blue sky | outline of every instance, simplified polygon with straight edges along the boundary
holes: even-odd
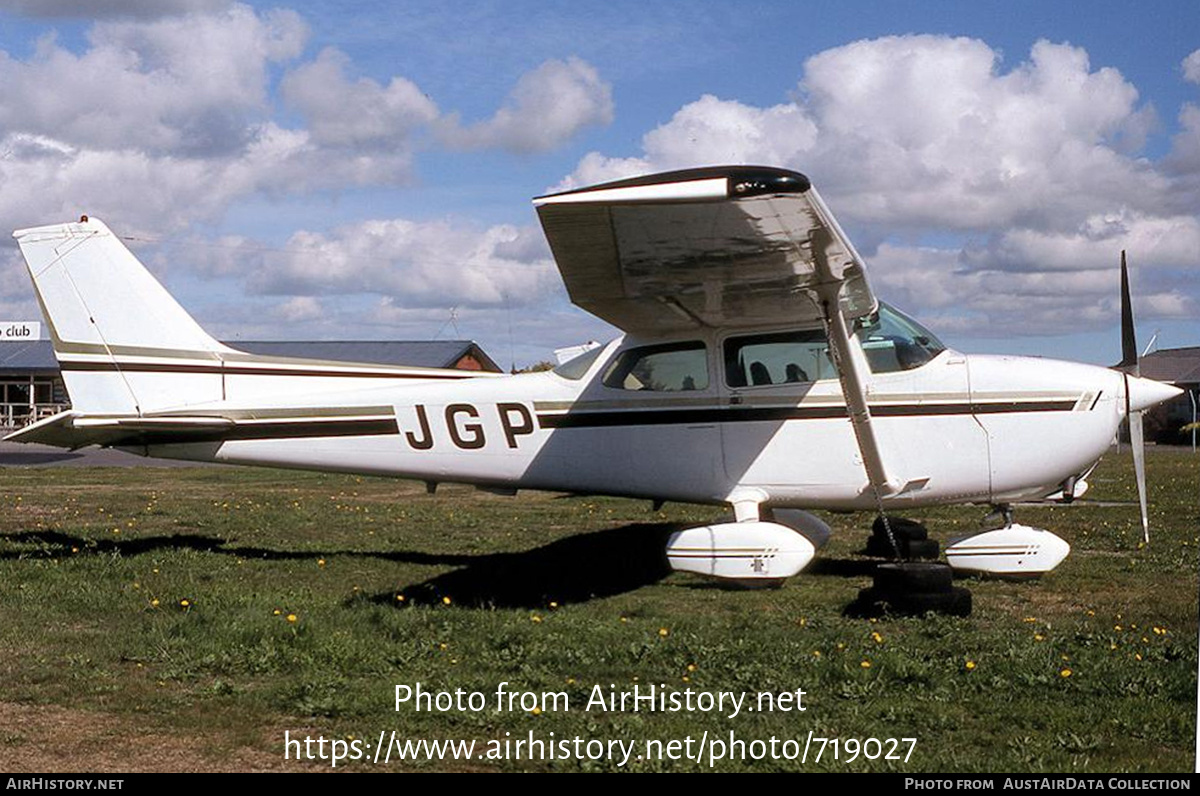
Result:
[[[231,3],[224,0],[0,0],[0,226],[15,228],[91,213],[108,221],[211,331],[226,339],[475,337],[504,364],[548,358],[553,348],[615,333],[567,304],[528,199],[549,189],[661,169],[722,162],[761,162],[809,173],[866,258],[877,292],[928,323],[951,345],[967,351],[1010,351],[1106,363],[1117,359],[1116,265],[1121,247],[1129,248],[1142,341],[1159,329],[1161,347],[1200,344],[1200,11],[1194,3],[603,3]],[[0,247],[0,312],[12,319],[37,317],[14,247]]]

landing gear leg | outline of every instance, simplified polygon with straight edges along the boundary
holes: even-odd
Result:
[[[989,525],[993,519],[999,517],[1003,519],[1003,528],[1010,528],[1014,523],[1014,519],[1013,510],[1011,504],[1005,503],[1000,504],[993,504],[992,509],[985,517],[983,521],[985,526]]]

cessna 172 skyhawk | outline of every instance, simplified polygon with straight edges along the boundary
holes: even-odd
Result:
[[[775,168],[735,166],[658,174],[539,197],[533,201],[573,303],[622,329],[626,335],[545,373],[499,376],[452,371],[259,356],[236,351],[208,336],[100,220],[90,219],[14,232],[25,257],[74,408],[13,433],[7,439],[75,448],[96,443],[158,457],[396,476],[506,490],[536,489],[730,505],[735,520],[680,533],[667,548],[672,566],[724,578],[777,580],[797,573],[816,553],[808,537],[828,527],[802,510],[788,513],[796,529],[772,520],[775,509],[894,510],[950,503],[1006,504],[1062,491],[1069,499],[1112,440],[1121,420],[1176,394],[1176,388],[1106,368],[1033,358],[964,355],[946,348],[928,331],[875,297],[861,259],[805,175]],[[946,551],[961,568],[1038,573],[1056,565],[1070,548],[1051,533],[1012,525],[1006,538],[984,533]]]

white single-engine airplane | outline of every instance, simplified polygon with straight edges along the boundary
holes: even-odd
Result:
[[[673,567],[741,581],[775,581],[797,573],[816,554],[811,538],[829,529],[805,511],[787,512],[789,526],[774,518],[776,509],[893,510],[952,503],[1006,504],[1058,493],[1073,498],[1127,416],[1140,453],[1141,411],[1180,392],[1177,388],[1107,368],[1034,358],[964,355],[948,349],[917,323],[875,298],[860,257],[805,175],[775,168],[731,166],[658,174],[544,196],[533,201],[573,303],[622,329],[626,335],[546,372],[510,376],[250,355],[209,337],[101,221],[94,219],[16,231],[74,408],[19,430],[6,439],[75,448],[98,443],[156,457],[383,475],[472,484],[495,490],[537,489],[732,506],[734,520],[676,534],[667,549]],[[1052,533],[1010,524],[1008,528],[972,537],[947,549],[951,563],[963,569],[1033,574],[1054,567],[1070,549]]]

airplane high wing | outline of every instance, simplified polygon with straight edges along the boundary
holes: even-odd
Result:
[[[646,335],[703,326],[725,328],[760,326],[774,322],[818,326],[822,323],[820,296],[838,294],[843,314],[850,321],[874,312],[877,306],[858,255],[806,177],[795,172],[763,167],[724,167],[671,172],[540,197],[533,200],[573,303],[626,331]]]
[[[866,364],[849,342],[853,322],[878,309],[859,255],[805,175],[783,169],[748,166],[701,168],[623,180],[537,198],[534,203],[573,303],[628,332],[644,336],[701,327],[731,329],[781,324],[825,327],[869,481],[879,496],[905,488],[889,476],[872,424],[865,390]]]

